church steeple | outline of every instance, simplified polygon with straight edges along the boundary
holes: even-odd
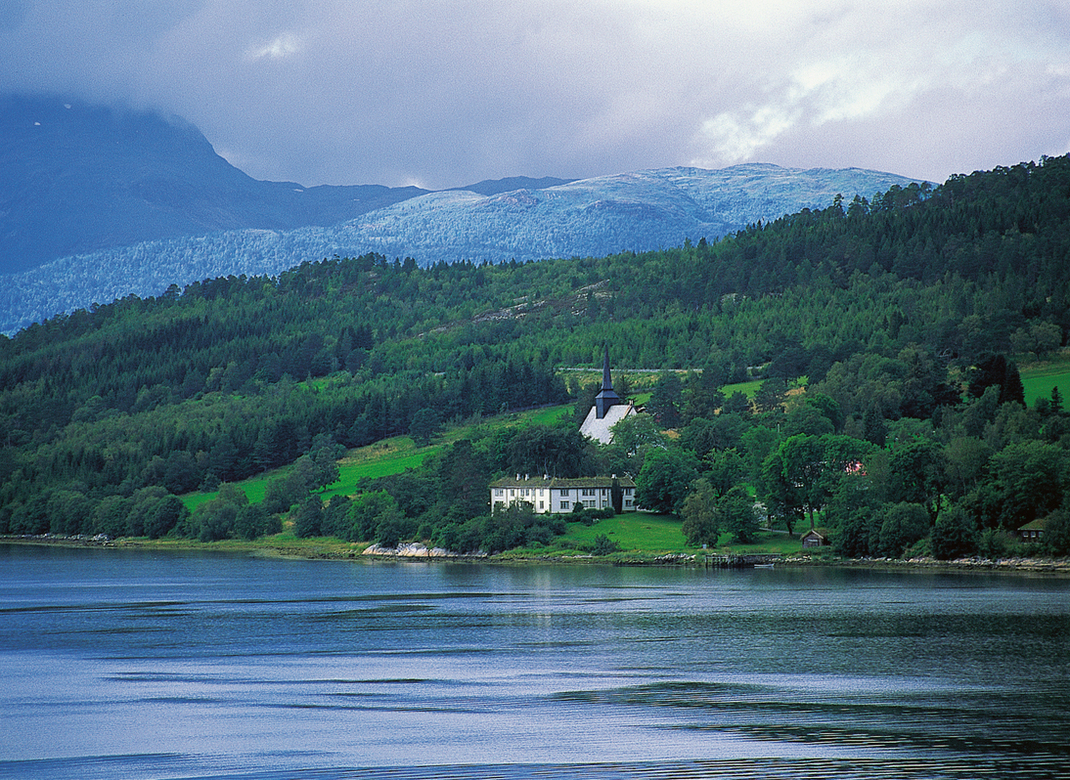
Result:
[[[601,390],[604,391],[613,389],[609,359],[608,344],[604,346],[603,377]]]
[[[597,395],[595,399],[596,419],[603,419],[610,408],[615,405],[622,403],[621,399],[613,389],[609,359],[608,344],[605,346],[603,368],[603,378],[601,390]]]

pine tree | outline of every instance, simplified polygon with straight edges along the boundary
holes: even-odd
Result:
[[[1000,403],[1014,402],[1023,405],[1025,404],[1024,395],[1024,387],[1019,372],[1015,363],[1008,361],[1000,396]]]
[[[867,409],[864,415],[863,421],[864,437],[867,441],[882,447],[885,445],[887,437],[887,427],[882,413],[876,404],[871,404]]]

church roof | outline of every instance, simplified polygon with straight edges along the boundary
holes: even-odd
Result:
[[[609,444],[612,440],[611,428],[615,424],[629,415],[636,414],[635,407],[631,404],[618,403],[606,410],[605,415],[599,419],[597,412],[597,407],[592,407],[580,429],[582,434],[603,444]]]

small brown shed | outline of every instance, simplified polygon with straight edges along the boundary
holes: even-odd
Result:
[[[1035,520],[1022,526],[1017,530],[1017,534],[1022,541],[1034,542],[1038,542],[1043,540],[1048,518],[1047,517]]]
[[[803,534],[801,539],[803,549],[822,547],[830,544],[828,532],[824,529],[810,529],[807,533]]]

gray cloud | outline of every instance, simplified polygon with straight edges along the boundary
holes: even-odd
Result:
[[[89,0],[80,2],[25,0],[0,6],[0,90],[46,89],[94,100],[118,100],[181,115],[201,128],[220,153],[257,178],[317,183],[415,183],[438,188],[512,174],[586,176],[683,163],[714,167],[745,161],[767,161],[789,166],[868,167],[941,181],[949,175],[1068,151],[1070,140],[1070,14],[1064,2],[988,0],[825,0],[754,0],[747,4],[686,0],[533,0],[516,4],[487,0],[364,2],[353,0]]]

